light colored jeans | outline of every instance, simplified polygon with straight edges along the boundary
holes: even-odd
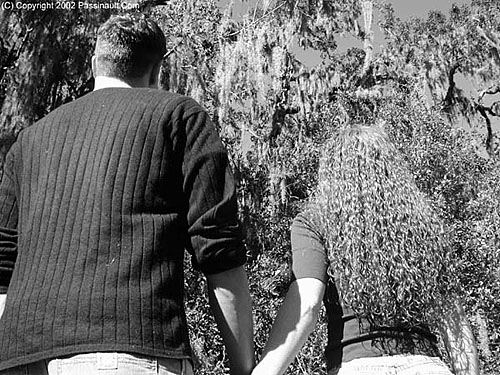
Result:
[[[31,364],[10,369],[4,371],[0,371],[0,375],[151,375],[155,374],[162,375],[194,375],[190,359],[173,359],[136,355],[125,353],[86,353],[63,358],[36,362]]]
[[[448,368],[439,358],[420,355],[396,355],[394,356],[388,356],[365,358],[356,359],[342,364],[342,366],[337,375],[453,375]]]

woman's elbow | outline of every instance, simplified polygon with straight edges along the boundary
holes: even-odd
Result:
[[[325,286],[322,282],[316,279],[302,279],[297,281],[297,287],[300,298],[301,311],[300,318],[303,322],[314,326],[321,310]]]
[[[301,318],[300,316],[301,321],[312,329],[313,329],[318,319],[319,313],[320,313],[322,304],[320,299],[320,301],[312,301],[306,304],[301,310]]]

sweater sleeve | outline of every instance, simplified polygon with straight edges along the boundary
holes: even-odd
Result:
[[[294,220],[292,224],[291,231],[292,259],[292,268],[293,274],[296,279],[305,278],[309,277],[318,279],[326,284],[327,280],[327,257],[324,245],[318,233],[313,229],[311,224],[304,213],[300,213]]]
[[[17,227],[18,217],[17,184],[15,174],[15,163],[18,152],[18,143],[15,143],[7,154],[4,166],[4,171],[0,187],[0,293],[6,293],[9,285],[15,262],[17,255]]]
[[[218,273],[244,264],[246,260],[246,253],[243,245],[241,228],[238,217],[238,213],[235,181],[230,166],[226,150],[222,144],[214,125],[205,111],[201,110],[189,116],[186,123],[186,146],[183,165],[183,188],[188,200],[188,209],[187,218],[189,242],[187,247],[193,256],[193,264],[206,274]]]

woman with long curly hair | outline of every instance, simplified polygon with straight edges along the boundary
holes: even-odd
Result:
[[[445,227],[422,192],[417,187],[403,160],[382,129],[377,126],[354,125],[337,132],[327,144],[320,164],[317,189],[303,212],[296,217],[291,228],[293,272],[295,277],[274,323],[260,362],[252,375],[283,374],[314,328],[322,300],[325,304],[328,323],[328,343],[325,351],[328,373],[342,375],[361,374],[450,375],[450,370],[442,358],[446,358],[455,375],[478,374],[478,359],[472,332],[457,297],[452,257]]]

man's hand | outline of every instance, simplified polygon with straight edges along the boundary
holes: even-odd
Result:
[[[245,375],[250,374],[254,366],[253,328],[250,293],[249,292],[247,276],[243,267],[239,267],[216,274],[207,275],[209,300],[213,312],[227,351],[229,360],[230,372],[233,375]]]

